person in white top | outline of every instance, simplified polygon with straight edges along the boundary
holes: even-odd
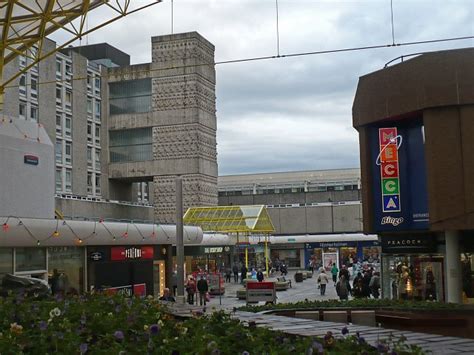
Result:
[[[321,267],[320,272],[317,279],[317,283],[319,284],[320,288],[320,292],[321,296],[325,296],[326,286],[329,281],[329,279],[323,267]]]

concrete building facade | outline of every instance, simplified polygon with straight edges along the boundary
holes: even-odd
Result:
[[[214,46],[195,32],[152,38],[152,63],[131,65],[129,55],[105,43],[101,44],[68,48],[52,57],[48,57],[19,78],[16,84],[6,89],[4,111],[5,115],[39,123],[44,128],[55,147],[55,178],[56,208],[69,217],[97,218],[96,212],[119,219],[153,220],[162,223],[172,223],[175,215],[174,180],[177,175],[183,176],[184,207],[217,204],[216,118],[215,93]],[[6,78],[28,64],[29,56],[21,56],[5,68]],[[46,41],[43,50],[47,52],[54,48],[56,42]],[[96,202],[100,203],[100,208],[90,208]],[[137,202],[137,190],[140,194]]]

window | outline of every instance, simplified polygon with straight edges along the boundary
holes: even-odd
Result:
[[[62,140],[56,140],[55,152],[56,158],[56,163],[62,164]]]
[[[117,82],[109,84],[110,101],[110,114],[113,115],[118,114],[151,112],[151,79],[143,79]]]
[[[87,147],[87,163],[88,167],[92,168],[92,149],[91,147]]]
[[[38,122],[38,115],[39,117],[38,111],[38,107],[32,105],[30,108],[30,117],[32,121]]]
[[[65,144],[65,163],[70,165],[72,162],[72,143],[66,141]]]
[[[87,85],[88,89],[90,89],[92,86],[92,75],[89,71],[87,74]],[[91,90],[87,90],[89,91]]]
[[[23,119],[26,119],[26,113],[27,107],[26,102],[24,102],[20,101],[19,106],[19,117]]]
[[[95,77],[95,95],[101,96],[100,95],[101,87],[101,80],[99,76],[97,74]]]
[[[65,71],[67,75],[71,75],[73,74],[72,71],[72,67],[71,63],[66,63],[65,67]]]
[[[65,101],[65,105],[67,109],[71,110],[72,104],[72,91],[70,90],[66,90]]]
[[[32,76],[30,82],[31,82],[30,86],[31,90],[30,93],[32,98],[38,98],[38,89],[37,82],[38,84],[38,79],[36,76]]]
[[[101,117],[101,101],[97,100],[95,102],[95,111],[94,115],[96,120],[100,121]]]
[[[100,194],[101,192],[101,188],[100,179],[101,175],[100,174],[96,174],[95,178],[95,182],[96,194]]]
[[[56,187],[56,191],[58,192],[62,190],[62,169],[58,168],[60,169],[56,169],[55,179]]]
[[[88,143],[92,143],[92,123],[87,123],[87,141]]]
[[[19,66],[22,68],[26,67],[26,57],[22,55],[20,55],[19,58]]]
[[[98,145],[100,145],[100,127],[101,126],[97,125],[95,127],[95,143]]]
[[[62,115],[60,114],[56,114],[56,133],[60,135],[62,134]]]
[[[36,248],[16,248],[15,251],[16,256],[15,261],[16,261],[15,270],[17,272],[27,271],[46,270],[46,248]]]
[[[20,95],[26,96],[26,76],[27,75],[23,74],[20,76],[19,83],[19,91]]]
[[[62,61],[58,60],[57,62],[56,60],[56,77],[57,79],[61,79],[62,75]]]
[[[72,116],[68,115],[66,115],[65,122],[65,133],[67,137],[71,137],[72,129]]]
[[[100,162],[100,150],[96,149],[95,152],[95,168],[96,170],[100,170],[101,167]]]
[[[92,102],[92,100],[93,99],[89,98],[87,100],[87,111],[88,115],[92,116],[93,107]]]
[[[56,101],[57,103],[61,103],[62,101],[62,88],[60,87],[56,87]]]
[[[145,161],[152,160],[152,129],[148,126],[147,128],[143,128],[127,130],[122,130],[110,131],[110,162]]]
[[[70,169],[66,169],[65,174],[65,189],[67,192],[71,192],[72,188],[72,170]]]
[[[87,175],[87,193],[92,194],[93,186],[92,187],[92,182],[93,174],[90,172],[88,172]]]
[[[0,276],[13,272],[13,249],[11,248],[0,248]]]

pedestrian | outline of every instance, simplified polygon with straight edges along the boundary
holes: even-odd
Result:
[[[321,296],[325,296],[326,286],[329,281],[328,275],[326,275],[324,268],[321,268],[320,270],[320,274],[318,275],[317,282],[319,284],[320,288],[320,292]]]
[[[177,290],[177,271],[174,271],[171,278],[171,283],[173,291],[173,296],[176,296]]]
[[[169,288],[164,288],[163,293],[163,294],[159,299],[159,300],[171,302],[175,302],[175,298],[172,296]]]
[[[259,269],[256,275],[256,277],[258,281],[258,282],[262,282],[264,279],[264,275],[261,269]]]
[[[241,268],[241,283],[243,284],[245,279],[247,278],[247,273],[248,271],[245,265],[243,264]]]
[[[194,303],[194,296],[196,292],[196,284],[194,278],[191,276],[188,280],[186,285],[186,289],[188,297],[188,303],[191,305],[195,304]]]
[[[286,276],[288,272],[287,269],[287,267],[285,263],[282,263],[280,267],[281,274],[282,276]]]
[[[359,280],[361,280],[362,282],[363,277],[361,272],[358,272],[356,276],[354,277],[353,282],[353,288],[355,288]]]
[[[208,288],[208,284],[204,276],[201,276],[200,279],[197,284],[197,289],[199,293],[199,300],[201,307],[204,303],[204,306],[206,306]]]
[[[343,264],[339,273],[339,279],[342,276],[344,276],[347,282],[349,281],[350,277],[349,271],[346,266],[347,265]]]
[[[344,275],[342,275],[336,284],[336,291],[341,301],[346,300],[348,300],[348,298],[350,291],[350,286]]]
[[[363,283],[363,282],[362,278],[357,278],[357,280],[354,280],[352,291],[352,294],[354,298],[365,298]]]
[[[364,297],[369,298],[370,298],[371,292],[370,284],[371,278],[370,273],[368,270],[364,272],[364,275],[362,280],[363,286],[363,291]]]
[[[234,276],[234,282],[237,283],[238,283],[238,277],[239,269],[237,265],[238,264],[234,264],[232,269]]]
[[[251,279],[256,279],[257,272],[256,272],[255,268],[252,268],[251,275]]]
[[[226,267],[225,272],[225,278],[226,282],[231,282],[231,276],[232,272],[230,268],[231,267]]]
[[[337,281],[337,277],[339,270],[337,267],[336,263],[334,263],[331,269],[332,279],[333,277],[333,282],[336,283]]]
[[[374,298],[378,299],[380,294],[379,292],[380,286],[380,279],[379,272],[374,272],[370,280],[369,286],[372,294]]]

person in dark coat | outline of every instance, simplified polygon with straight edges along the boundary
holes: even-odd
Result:
[[[237,265],[238,264],[234,264],[232,269],[234,277],[234,282],[237,283],[238,283],[238,277],[239,269]]]
[[[244,283],[244,279],[248,278],[247,277],[247,273],[248,271],[246,267],[244,266],[246,265],[242,265],[241,270],[241,283]]]
[[[158,299],[160,300],[170,302],[175,302],[175,298],[172,296],[169,288],[165,288],[163,291],[163,295]]]
[[[206,280],[205,280],[203,276],[201,276],[201,277],[197,284],[197,289],[199,293],[199,299],[201,307],[204,304],[205,307],[207,299],[206,298],[208,290],[208,284]]]
[[[264,279],[264,275],[261,269],[259,269],[256,275],[256,277],[258,281],[258,282],[262,282]]]
[[[370,283],[371,277],[370,272],[366,271],[364,274],[362,281],[363,285],[363,293],[364,297],[370,298],[371,292],[370,287]]]

